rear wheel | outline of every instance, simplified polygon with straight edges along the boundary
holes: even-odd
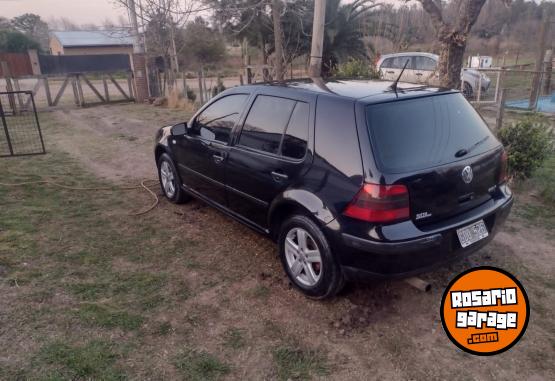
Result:
[[[183,191],[181,187],[181,182],[173,161],[167,153],[163,153],[158,160],[158,170],[160,183],[163,193],[170,202],[178,204],[183,203],[189,200],[190,196]]]
[[[464,82],[463,85],[463,94],[465,97],[465,98],[469,99],[473,97],[473,91],[472,87],[468,82]]]
[[[315,222],[303,215],[297,215],[290,218],[282,225],[278,241],[281,261],[285,271],[294,285],[309,297],[320,299],[331,297],[338,293],[344,285],[344,279],[340,267],[333,256],[331,249],[323,233]]]

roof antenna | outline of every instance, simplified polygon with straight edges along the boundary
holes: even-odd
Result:
[[[397,93],[397,85],[408,64],[410,60],[410,57],[406,62],[397,79],[393,82],[389,88],[391,90]]]

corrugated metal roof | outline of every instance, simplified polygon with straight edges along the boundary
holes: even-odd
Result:
[[[60,42],[65,47],[77,47],[96,46],[133,45],[133,38],[128,31],[122,30],[104,30],[100,31],[61,31],[53,32],[53,34]]]

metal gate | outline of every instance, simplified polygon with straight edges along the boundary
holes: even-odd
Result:
[[[42,154],[46,153],[32,91],[15,91],[13,92],[0,92],[0,157]]]

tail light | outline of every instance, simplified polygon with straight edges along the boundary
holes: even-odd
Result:
[[[502,184],[508,180],[508,159],[507,154],[505,150],[503,150],[501,157],[501,162],[498,181],[498,184]]]
[[[369,222],[382,223],[389,223],[410,218],[409,195],[407,187],[403,185],[381,185],[366,183],[345,209],[343,213],[345,216]]]

